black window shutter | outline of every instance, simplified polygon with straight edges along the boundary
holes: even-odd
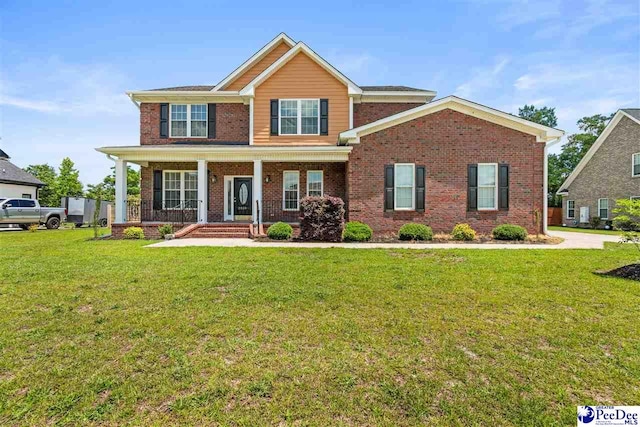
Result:
[[[153,210],[162,210],[162,198],[163,197],[162,190],[162,170],[153,170]]]
[[[216,137],[216,105],[215,103],[211,103],[209,104],[208,105],[208,138],[213,139],[217,138]]]
[[[498,179],[499,186],[498,197],[498,206],[500,210],[509,210],[509,164],[499,164]]]
[[[385,165],[384,180],[384,211],[394,211],[394,165]]]
[[[169,108],[169,104],[167,103],[164,103],[160,104],[160,137],[163,138],[167,138],[168,136],[168,122]]]
[[[320,135],[328,135],[328,99],[320,99]]]
[[[425,211],[426,180],[426,166],[416,166],[415,185],[416,211],[423,212]]]
[[[478,189],[477,187],[478,183],[477,168],[478,170],[477,164],[468,164],[468,192],[467,196],[468,210],[471,211],[477,211],[477,203]]]
[[[272,99],[270,102],[270,135],[278,135],[278,128],[279,108],[279,104],[278,99]]]

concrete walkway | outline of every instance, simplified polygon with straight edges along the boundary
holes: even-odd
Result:
[[[152,248],[201,246],[230,247],[269,247],[292,248],[327,248],[378,249],[603,249],[605,242],[619,242],[618,236],[569,232],[549,231],[550,235],[564,238],[564,242],[555,245],[551,244],[518,244],[500,243],[478,244],[450,243],[326,243],[320,242],[316,243],[298,242],[260,242],[249,239],[239,238],[193,238],[170,240],[145,246]]]

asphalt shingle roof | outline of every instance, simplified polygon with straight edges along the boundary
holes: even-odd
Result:
[[[39,186],[44,186],[45,184],[41,181],[32,175],[26,172],[17,166],[8,161],[6,158],[0,158],[0,182],[8,183],[12,183],[27,184]]]
[[[148,91],[210,91],[216,86],[212,85],[193,85],[191,86],[184,86],[161,88],[155,89],[151,89]],[[406,86],[360,86],[362,90],[367,91],[398,91],[402,92],[409,91],[425,91],[424,89],[420,89]]]
[[[635,108],[631,109],[622,109],[624,112],[639,120],[640,120],[640,108]]]
[[[163,88],[153,89],[148,90],[150,91],[210,91],[216,86],[214,85],[194,85],[192,86],[183,86]]]
[[[421,89],[405,86],[360,86],[360,88],[364,91],[425,91],[425,89]]]

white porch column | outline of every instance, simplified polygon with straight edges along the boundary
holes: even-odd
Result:
[[[198,186],[198,223],[206,223],[208,218],[208,208],[207,203],[208,199],[207,194],[207,160],[198,160],[198,168],[197,172]]]
[[[254,160],[253,192],[252,208],[253,216],[253,223],[256,224],[259,222],[262,223],[262,214],[263,210],[262,201],[262,160]],[[259,212],[258,214],[257,207],[259,205]]]
[[[122,223],[126,222],[127,202],[127,161],[120,159],[115,159],[115,166],[115,223]]]

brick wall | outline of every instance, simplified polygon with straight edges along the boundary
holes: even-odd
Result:
[[[277,163],[263,162],[263,197],[263,201],[272,201],[282,205],[283,187],[283,170],[300,170],[300,198],[306,196],[306,171],[311,170],[324,170],[324,194],[345,198],[345,163]],[[224,176],[239,175],[253,176],[253,163],[208,162],[211,180],[215,174],[217,179],[215,183],[209,182],[209,222],[221,221],[224,213]],[[151,162],[149,166],[141,168],[141,200],[153,200],[153,170],[197,170],[197,162]],[[267,175],[271,178],[269,183],[264,182]]]
[[[142,103],[140,106],[140,145],[162,145],[182,141],[189,140],[201,142],[213,142],[217,141],[230,142],[241,142],[248,143],[249,139],[249,105],[240,104],[218,103],[216,109],[216,139],[200,138],[160,138],[160,127],[159,123],[160,111],[160,104],[152,103]]]
[[[499,223],[513,223],[523,226],[531,233],[535,232],[534,210],[543,210],[543,177],[544,143],[536,143],[535,137],[470,116],[450,110],[443,110],[364,137],[351,153],[347,173],[349,197],[350,220],[360,220],[370,225],[377,234],[395,233],[405,222],[417,222],[430,225],[437,232],[450,232],[456,223],[466,222],[479,232],[488,233]],[[504,163],[510,164],[510,207],[509,211],[467,212],[467,164],[472,163]],[[426,212],[383,212],[384,166],[392,163],[414,163],[427,166]]]
[[[423,105],[425,103],[361,103],[359,104],[354,104],[354,127],[358,127],[397,113]]]

